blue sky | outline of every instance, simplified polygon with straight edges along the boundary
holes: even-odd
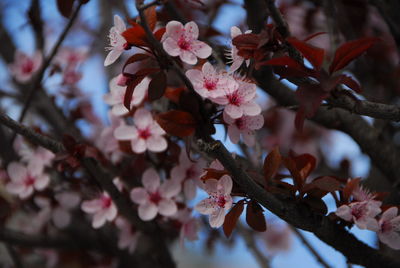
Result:
[[[217,252],[211,257],[205,254],[201,248],[204,238],[203,234],[198,242],[186,243],[187,250],[183,255],[187,256],[205,258],[210,262],[209,266],[202,265],[203,268],[210,267],[217,267],[213,262],[220,265],[218,267],[244,267],[249,268],[258,266],[253,257],[248,251],[244,242],[239,238],[232,249],[228,249],[221,245],[217,246]],[[0,0],[0,8],[6,8],[7,12],[4,16],[4,22],[18,47],[25,52],[32,53],[34,49],[32,33],[26,21],[26,12],[30,1],[26,0],[15,1],[11,0]],[[101,98],[108,88],[108,83],[105,79],[103,61],[106,53],[90,58],[82,67],[84,76],[79,85],[91,97],[96,113],[105,121],[107,109]],[[355,163],[352,172],[354,176],[365,176],[369,169],[369,158],[363,155],[357,145],[346,135],[336,131],[331,139],[335,142],[328,148],[324,148],[330,157],[328,161],[335,166],[345,155]],[[276,256],[272,261],[272,267],[297,267],[312,268],[321,266],[295,236],[291,250]],[[44,16],[49,26],[45,29],[50,33],[46,47],[51,47],[66,21],[56,10],[55,1],[41,1],[45,5]],[[230,27],[239,23],[245,18],[245,13],[241,5],[226,5],[223,9],[223,13],[217,17],[214,26],[223,33],[229,33]],[[329,246],[321,242],[313,235],[307,232],[302,232],[310,242],[333,267],[346,267],[345,258]],[[81,17],[91,27],[96,28],[99,12],[97,7],[100,0],[91,0],[89,4],[83,7]],[[88,46],[92,40],[82,38],[82,34],[71,33],[64,44],[74,46]],[[375,242],[374,234],[367,231],[353,230],[358,237],[373,247]],[[0,63],[0,81],[5,82],[7,77],[5,64]],[[223,140],[224,134],[222,128],[218,128],[218,137]],[[8,104],[12,116],[18,113],[12,105]],[[135,12],[132,0],[130,2],[129,8],[133,16]],[[227,141],[227,146],[232,150],[236,150],[235,146]],[[184,262],[177,265],[182,268],[190,266]],[[177,249],[176,254],[182,256],[181,250]],[[267,213],[267,218],[274,217]],[[264,99],[268,97],[260,93]],[[51,79],[45,82],[51,84]],[[242,1],[233,1],[239,3]]]

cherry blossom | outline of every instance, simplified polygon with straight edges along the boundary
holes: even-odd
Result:
[[[132,189],[130,195],[132,201],[139,205],[138,212],[140,218],[145,221],[149,221],[155,218],[158,213],[164,216],[173,216],[177,211],[177,206],[175,202],[172,198],[176,196],[181,190],[180,184],[173,180],[166,180],[161,184],[160,178],[157,172],[153,168],[149,168],[143,173],[142,180],[143,187],[137,187]]]
[[[185,238],[186,239],[190,241],[193,241],[198,239],[198,234],[199,224],[198,220],[194,218],[191,216],[192,212],[192,210],[188,208],[183,208],[185,209],[181,209],[172,217],[177,221],[175,222],[180,229],[180,233],[179,238],[181,247],[183,247]]]
[[[262,115],[250,116],[243,116],[239,118],[235,119],[231,118],[228,114],[224,113],[223,116],[224,120],[228,125],[228,135],[233,144],[237,144],[239,141],[240,135],[242,135],[244,143],[248,146],[254,146],[255,142],[255,135],[254,130],[260,129],[264,123],[264,118]]]
[[[243,57],[238,55],[238,49],[232,43],[232,47],[227,56],[231,61],[232,63],[229,69],[229,73],[232,73],[239,69],[243,62],[244,62],[244,58]],[[241,30],[236,26],[232,26],[230,32],[231,30],[231,38],[233,39],[237,36],[242,34]],[[246,59],[246,65],[249,66],[250,62],[249,58],[247,61]],[[251,33],[251,30],[248,30],[244,32],[246,33],[244,34]]]
[[[128,249],[129,253],[133,253],[137,246],[138,238],[139,240],[140,233],[133,230],[132,226],[128,221],[121,217],[118,217],[115,222],[116,225],[120,231],[119,233],[118,246],[119,249]]]
[[[243,115],[254,116],[260,114],[261,110],[260,106],[253,101],[256,97],[256,85],[252,83],[249,83],[239,79],[236,79],[239,85],[238,89],[232,92],[227,90],[224,95],[220,97],[211,99],[216,103],[221,105],[225,105],[224,113],[235,119],[242,117]]]
[[[225,211],[229,210],[232,206],[232,198],[230,195],[232,188],[233,183],[231,177],[228,175],[224,175],[218,180],[214,179],[210,179],[206,180],[204,187],[205,191],[209,194],[209,197],[203,200],[195,206],[195,210],[204,215],[209,215],[209,222],[211,227],[216,228],[220,227],[223,223],[225,218]]]
[[[6,184],[6,190],[10,193],[16,195],[23,199],[29,197],[36,190],[40,191],[47,187],[50,181],[49,175],[43,173],[43,165],[39,165],[37,161],[32,161],[26,166],[22,164],[17,162],[13,162],[8,165],[7,170],[9,177],[12,180]]]
[[[88,49],[83,47],[78,48],[70,47],[62,47],[59,51],[55,59],[55,62],[61,65],[65,65],[67,67],[74,68],[80,63],[87,59],[88,53]]]
[[[52,161],[55,157],[54,153],[42,147],[39,147],[33,148],[25,143],[21,143],[18,147],[17,151],[18,153],[21,157],[21,161],[29,163],[34,161],[37,165],[41,165],[44,167],[48,167],[51,165]]]
[[[264,241],[267,247],[269,252],[273,254],[277,253],[280,251],[286,251],[290,249],[291,244],[292,240],[291,231],[287,224],[279,224],[275,223],[273,224],[269,224],[268,227],[267,231],[263,233],[263,235]]]
[[[104,225],[108,221],[112,221],[116,218],[117,214],[117,209],[110,196],[104,191],[98,198],[87,201],[82,202],[81,209],[85,212],[89,214],[94,214],[92,223],[92,227],[97,229]]]
[[[60,228],[64,228],[68,226],[70,224],[71,220],[71,210],[72,210],[78,206],[81,200],[80,196],[77,193],[69,191],[65,191],[67,192],[62,192],[55,195],[55,199],[58,201],[58,205],[53,208],[52,217],[53,222],[56,227]]]
[[[394,249],[400,249],[400,216],[398,216],[398,207],[391,207],[384,212],[381,216],[379,220],[379,225],[378,236],[380,241],[385,244]]]
[[[117,116],[121,116],[126,114],[130,111],[124,106],[124,98],[126,91],[127,87],[118,85],[119,76],[112,78],[109,85],[110,87],[110,92],[104,96],[104,101],[108,104],[112,106],[112,113]],[[145,97],[146,96],[150,80],[148,77],[145,77],[135,88],[132,95],[131,108],[139,106]]]
[[[109,111],[108,115],[111,122],[111,126],[107,127],[102,127],[101,131],[99,136],[96,135],[95,142],[96,146],[107,156],[110,158],[111,162],[115,163],[119,161],[122,157],[123,153],[119,149],[119,145],[118,141],[114,136],[114,132],[116,128],[123,124],[123,119],[119,117],[115,116]]]
[[[38,51],[34,53],[35,54],[31,57],[26,54],[22,51],[16,50],[14,58],[14,61],[10,66],[11,73],[18,82],[24,83],[31,79],[31,78],[37,70],[38,71],[42,64],[43,59],[42,56],[41,52]]]
[[[181,22],[175,21],[169,21],[166,26],[166,32],[162,38],[163,42],[162,42],[164,50],[171,56],[179,56],[182,61],[189,64],[193,65],[197,63],[197,57],[204,59],[210,56],[212,52],[211,47],[205,43],[198,40],[199,32],[198,27],[196,23],[192,21],[187,23],[183,26]]]
[[[337,216],[347,221],[354,221],[358,228],[362,229],[366,229],[376,231],[379,229],[377,220],[375,218],[381,211],[380,207],[383,202],[372,200],[368,200],[370,201],[353,202],[347,205],[343,205],[338,208],[335,213]]]
[[[232,78],[226,74],[218,73],[210,63],[207,62],[203,64],[201,71],[197,69],[192,69],[187,71],[186,75],[191,81],[196,92],[200,95],[205,98],[216,98],[222,96],[227,92],[231,92],[235,91],[238,87],[237,82]]]
[[[119,140],[130,140],[132,151],[138,154],[144,152],[147,150],[154,152],[161,152],[167,149],[167,141],[163,136],[165,132],[152,117],[151,113],[147,110],[143,108],[136,110],[134,117],[134,126],[122,125],[115,129],[114,134],[115,138]]]
[[[183,183],[183,192],[187,200],[193,199],[196,195],[196,185],[199,185],[200,181],[199,179],[201,176],[206,163],[202,158],[198,159],[196,162],[192,162],[187,156],[186,152],[183,150],[181,150],[179,161],[179,165],[172,168],[171,173],[171,179],[176,180],[180,183]]]
[[[354,200],[361,201],[368,201],[373,200],[376,196],[376,195],[372,193],[367,189],[360,185],[359,185],[352,191],[352,195],[354,199]]]
[[[124,22],[118,15],[114,15],[114,25],[110,30],[109,35],[108,35],[110,43],[110,47],[105,48],[110,51],[107,56],[104,62],[104,66],[107,66],[113,63],[118,59],[125,49],[127,43],[125,39],[121,34],[126,30],[126,27]]]

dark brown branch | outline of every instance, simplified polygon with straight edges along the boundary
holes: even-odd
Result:
[[[274,21],[277,27],[277,29],[284,39],[285,38],[290,36],[290,33],[287,22],[284,19],[281,13],[275,5],[275,1],[273,0],[265,0],[268,10],[269,8],[270,15]]]
[[[291,228],[292,230],[299,238],[304,245],[311,253],[323,267],[328,268],[332,267],[321,257],[321,256],[317,251],[307,240],[301,232],[296,228]]]
[[[31,5],[28,12],[28,16],[35,35],[36,45],[36,49],[38,49],[42,51],[44,50],[44,45],[45,43],[43,31],[43,21],[41,16],[41,12],[40,8],[41,8],[39,0],[31,0]]]
[[[6,246],[7,251],[11,258],[15,267],[16,268],[24,268],[21,257],[20,257],[18,253],[13,246],[8,243],[5,243],[5,248]]]
[[[238,165],[229,152],[222,143],[218,141],[209,143],[199,140],[199,147],[204,151],[219,160],[222,164],[230,173],[234,180],[249,197],[257,201],[270,211],[297,228],[312,232],[320,239],[346,256],[349,261],[353,263],[370,267],[398,267],[400,264],[360,241],[347,231],[325,216],[317,214],[310,210],[309,207],[301,203],[288,199],[280,199],[263,189],[251,179],[247,173]]]

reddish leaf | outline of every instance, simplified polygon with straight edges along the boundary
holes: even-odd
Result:
[[[66,17],[64,18],[69,18],[72,12],[73,5],[75,0],[57,0],[57,7],[62,16]]]
[[[279,66],[288,67],[296,70],[302,72],[307,73],[307,69],[301,64],[299,63],[295,60],[288,56],[285,56],[281,57],[274,58],[259,64],[262,65],[266,65]]]
[[[153,31],[155,27],[157,20],[156,6],[152,6],[148,8],[144,11],[144,13],[145,17],[151,31]]]
[[[325,32],[318,32],[313,34],[312,34],[308,36],[304,39],[302,40],[305,42],[306,42],[320,35],[325,34],[327,33]]]
[[[303,56],[314,66],[316,70],[320,70],[321,67],[323,63],[325,52],[326,51],[322,49],[311,45],[299,40],[295,38],[288,38],[287,41],[292,45],[299,51],[300,51]]]
[[[226,237],[229,238],[232,233],[232,232],[236,225],[239,218],[243,211],[244,207],[244,200],[241,200],[235,204],[229,212],[229,213],[226,214],[223,226],[223,230]]]
[[[167,98],[173,102],[177,104],[179,103],[180,98],[182,91],[186,90],[185,89],[184,87],[173,88],[171,87],[167,87],[165,92],[164,95]]]
[[[341,185],[341,181],[340,183],[336,178],[328,176],[323,176],[313,180],[309,185],[313,188],[317,188],[324,191],[329,192],[333,192],[339,190]]]
[[[346,85],[348,87],[354,91],[358,93],[361,93],[361,87],[352,77],[345,75],[341,75],[340,74],[338,83]]]
[[[253,229],[260,232],[263,232],[267,230],[267,227],[265,218],[263,214],[263,210],[261,206],[255,201],[251,200],[248,204],[246,210],[246,221],[249,226]]]
[[[194,133],[196,126],[196,121],[193,116],[189,113],[184,111],[176,110],[173,110],[160,114],[156,117],[158,124],[169,134],[175,136],[181,137],[185,137],[190,135]]]
[[[122,69],[122,73],[124,73],[125,69],[128,65],[136,62],[145,60],[149,58],[150,58],[150,56],[146,54],[141,53],[137,53],[128,58],[128,59],[125,63]]]
[[[347,65],[353,60],[358,57],[368,49],[376,42],[380,39],[379,38],[371,37],[366,37],[368,38],[363,38],[347,42],[340,46],[336,51],[332,62],[329,69],[330,73],[337,71],[343,68]]]
[[[283,157],[282,160],[282,161],[284,165],[289,171],[292,176],[294,184],[297,190],[301,190],[303,185],[303,179],[301,175],[299,170],[297,168],[296,164],[294,160],[290,158]]]
[[[141,75],[142,76],[137,76],[131,80],[129,80],[126,91],[124,97],[124,105],[130,112],[131,108],[131,105],[132,97],[134,90],[139,83],[143,80],[145,76]]]
[[[348,180],[348,181],[345,186],[343,190],[342,190],[344,202],[348,202],[352,193],[354,189],[358,187],[360,180],[360,178],[356,178],[354,179]]]
[[[153,101],[158,99],[162,97],[164,94],[166,87],[167,79],[166,74],[162,71],[160,71],[160,72],[156,74],[149,84],[148,91],[148,97],[150,101]]]
[[[315,113],[318,109],[324,99],[325,99],[329,96],[329,92],[324,91],[319,84],[306,84],[308,85],[299,86],[295,94],[300,106],[300,107],[296,114],[295,123],[296,129],[300,131],[302,130],[305,118],[311,118]]]
[[[138,24],[134,22],[132,22],[130,23],[134,26],[132,27],[131,27],[126,30],[121,34],[130,45],[137,46],[148,46],[147,40],[146,39],[146,35],[144,30],[141,25]]]
[[[237,36],[232,40],[232,44],[238,48],[238,50],[254,50],[258,48],[258,45],[260,41],[259,37],[257,34],[249,33],[247,34],[242,34]]]
[[[162,36],[163,36],[166,31],[166,28],[164,27],[159,29],[154,33],[155,38],[159,41],[161,41]]]
[[[226,170],[220,170],[209,168],[205,168],[206,173],[201,177],[201,180],[204,182],[209,179],[214,179],[219,180],[222,176],[226,175],[230,175],[229,174]]]
[[[292,158],[295,161],[297,169],[298,169],[301,176],[303,180],[304,181],[310,174],[315,168],[316,164],[316,159],[313,155],[309,154],[301,154],[303,155],[296,156]]]
[[[264,165],[263,167],[264,173],[264,177],[267,184],[271,179],[275,176],[279,169],[281,162],[281,155],[280,155],[278,147],[275,147],[267,156],[264,161]]]

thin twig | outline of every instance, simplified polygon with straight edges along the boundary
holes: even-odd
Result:
[[[322,266],[326,268],[331,268],[331,267],[322,257],[307,240],[304,236],[297,228],[293,227],[292,226],[292,231],[297,235],[304,245],[311,253]]]
[[[24,268],[21,258],[17,251],[15,250],[13,246],[8,243],[4,243],[7,250],[12,260],[15,267],[16,268]]]

